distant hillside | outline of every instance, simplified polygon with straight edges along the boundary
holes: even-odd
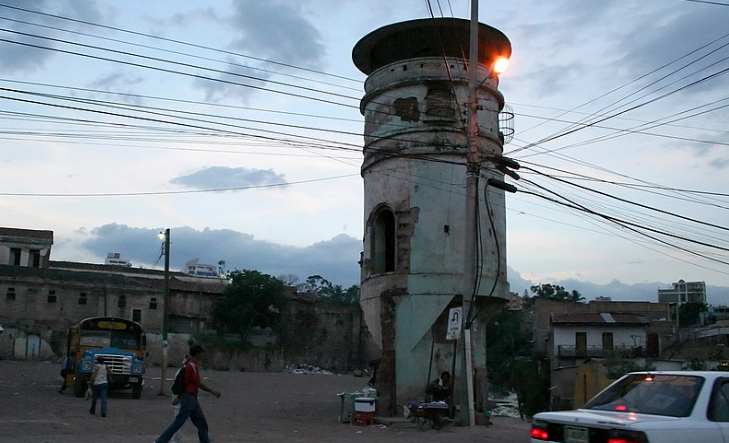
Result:
[[[534,284],[545,283],[556,284],[565,287],[568,291],[577,290],[589,301],[601,296],[608,297],[615,301],[645,301],[656,302],[658,288],[671,288],[671,283],[656,282],[629,284],[614,280],[607,284],[598,284],[571,279],[559,281],[539,282],[533,282],[524,279],[513,269],[509,268],[509,280],[511,291],[523,295],[524,291]],[[713,286],[707,284],[707,302],[711,305],[729,305],[729,287]]]

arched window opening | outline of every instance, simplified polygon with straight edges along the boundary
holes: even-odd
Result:
[[[383,209],[377,215],[374,224],[372,244],[372,270],[374,274],[379,274],[395,271],[395,218],[393,212],[387,209]]]

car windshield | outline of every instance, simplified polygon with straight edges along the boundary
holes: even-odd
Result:
[[[704,381],[702,377],[696,376],[657,374],[629,374],[614,384],[584,405],[581,409],[588,409],[606,411],[629,412],[677,417],[686,417],[691,413]]]

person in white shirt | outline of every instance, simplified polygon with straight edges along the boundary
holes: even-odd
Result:
[[[88,382],[91,388],[93,395],[90,410],[90,415],[95,415],[96,405],[98,399],[101,398],[101,413],[102,417],[106,417],[107,413],[107,399],[109,375],[108,368],[104,360],[101,356],[96,356],[94,366],[93,372]]]

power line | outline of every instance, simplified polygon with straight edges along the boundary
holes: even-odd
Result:
[[[354,177],[360,174],[345,175],[330,177],[281,183],[249,186],[221,188],[177,191],[162,191],[140,192],[110,193],[80,193],[76,194],[60,193],[10,193],[0,192],[0,196],[11,197],[51,197],[55,198],[60,197],[126,197],[152,196],[209,193],[232,191],[238,191],[256,189],[274,188],[325,181]]]

